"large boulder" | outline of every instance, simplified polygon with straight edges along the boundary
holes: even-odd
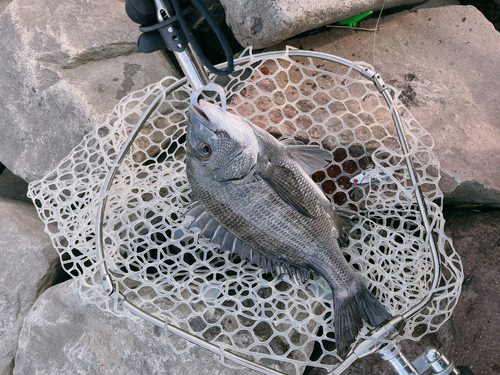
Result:
[[[376,37],[371,31],[333,29],[316,35],[286,42],[291,45],[300,48],[330,53],[354,61],[373,63],[386,83],[394,85],[402,91],[400,98],[421,125],[431,133],[435,141],[435,152],[441,163],[442,176],[441,187],[450,204],[482,204],[500,207],[500,174],[497,169],[500,164],[500,90],[500,66],[497,62],[500,54],[500,35],[478,10],[471,6],[449,6],[439,8],[423,9],[413,12],[405,11],[381,18]],[[374,29],[376,20],[367,20],[359,25],[365,29]],[[273,47],[273,49],[284,49],[285,43]],[[375,55],[372,53],[375,39]]]
[[[384,6],[385,9],[410,5],[423,2],[424,0],[327,0],[306,1],[295,0],[220,0],[226,12],[226,21],[231,28],[240,45],[261,48],[268,47],[306,31],[328,24],[346,19],[371,10],[378,11]]]
[[[26,318],[20,338],[14,371],[15,375],[36,374],[133,374],[140,375],[163,374],[235,375],[241,374],[241,370],[229,369],[219,363],[219,356],[199,347],[193,347],[185,354],[175,354],[168,344],[162,329],[144,321],[137,322],[105,312],[93,305],[85,305],[70,287],[71,280],[50,288],[39,298]],[[245,374],[258,375],[255,371],[245,370]]]
[[[38,297],[44,290],[53,285],[54,280],[60,268],[58,254],[52,245],[49,236],[44,233],[44,225],[38,218],[35,208],[27,203],[8,200],[0,198],[0,257],[1,261],[0,278],[0,375],[12,374],[19,336],[24,318]]]
[[[83,135],[103,120],[122,97],[159,80],[165,76],[176,74],[171,64],[158,53],[146,55],[138,52],[136,43],[139,33],[138,26],[128,19],[124,10],[124,4],[117,1],[77,0],[68,1],[54,0],[14,0],[0,16],[0,49],[2,53],[0,59],[0,154],[0,161],[15,174],[30,182],[40,178],[53,169],[81,140]]]

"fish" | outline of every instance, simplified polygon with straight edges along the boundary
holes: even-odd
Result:
[[[385,308],[361,281],[344,257],[340,247],[348,244],[349,229],[352,225],[348,219],[337,214],[333,205],[309,176],[332,161],[331,153],[319,147],[278,141],[269,133],[240,116],[223,110],[214,104],[201,100],[198,106],[190,105],[186,145],[186,175],[196,201],[185,214],[192,219],[188,227],[200,229],[199,236],[207,238],[220,246],[221,251],[229,251],[270,273],[275,277],[290,276],[296,283],[303,284],[310,279],[310,271],[317,273],[327,281],[333,293],[334,332],[338,354],[343,358],[347,355],[365,322],[375,327],[391,317]]]

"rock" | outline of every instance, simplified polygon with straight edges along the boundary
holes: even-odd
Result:
[[[28,187],[28,183],[15,175],[7,169],[2,170],[2,166],[0,163],[0,198],[22,201],[31,203],[31,200],[27,196]]]
[[[411,11],[415,11],[419,9],[430,8],[447,6],[454,5],[460,5],[460,0],[429,0],[411,9]]]
[[[373,57],[374,34],[370,31],[333,29],[316,35],[286,42],[294,47],[329,53],[354,61],[364,61],[375,64],[385,82],[397,86],[402,92],[400,98],[421,125],[431,133],[435,142],[435,153],[441,164],[442,177],[440,186],[451,204],[473,203],[500,207],[500,174],[496,172],[500,163],[500,108],[498,104],[500,100],[500,65],[496,64],[500,50],[500,35],[476,8],[469,6],[448,6],[443,8],[421,9],[416,12],[405,11],[382,18],[376,36],[376,53]],[[367,20],[359,26],[372,30],[375,26],[375,20]],[[284,49],[285,43],[273,47],[273,49]]]
[[[7,6],[8,6],[11,1],[12,0],[0,0],[0,15],[4,10]]]
[[[26,318],[20,338],[14,374],[21,375],[32,373],[39,374],[75,374],[79,373],[90,374],[181,374],[220,375],[241,374],[241,370],[228,369],[219,363],[219,356],[199,347],[194,347],[186,354],[175,354],[169,346],[162,329],[144,321],[137,322],[127,318],[117,317],[103,311],[93,305],[85,305],[70,287],[70,281],[51,287],[39,298]],[[250,370],[243,370],[246,375],[258,374]]]
[[[500,211],[481,211],[474,209],[462,209],[445,211],[446,225],[445,229],[447,233],[453,240],[454,246],[461,257],[464,269],[464,279],[460,300],[449,322],[437,333],[435,338],[430,338],[437,345],[442,345],[443,350],[451,355],[457,364],[467,366],[476,374],[491,374],[500,373],[500,343],[498,339],[500,335],[500,302],[498,295],[500,280]]]
[[[445,209],[445,232],[452,238],[454,246],[462,259],[464,271],[464,280],[460,299],[450,319],[436,332],[425,336],[419,342],[407,341],[402,342],[402,351],[412,362],[430,345],[439,349],[459,366],[469,367],[476,374],[498,374],[500,370],[500,343],[498,339],[500,332],[500,303],[497,297],[500,280],[500,211],[480,211],[468,209]],[[356,361],[343,375],[381,374],[396,374],[391,366],[376,354]],[[319,369],[309,368],[303,375],[326,375]]]
[[[147,55],[137,52],[136,43],[139,34],[138,27],[126,16],[123,3],[117,1],[77,0],[69,2],[58,0],[14,0],[0,16],[1,49],[0,68],[0,161],[15,174],[29,182],[39,179],[54,168],[81,140],[84,134],[102,121],[122,97],[131,92],[158,81],[165,76],[176,74],[170,63],[156,53]]]
[[[35,209],[32,205],[22,202],[17,202],[0,198],[0,226],[2,233],[0,237],[0,257],[1,261],[0,274],[0,325],[0,374],[4,375],[11,374],[18,343],[18,339],[24,318],[39,295],[52,284],[60,267],[58,254],[52,246],[49,236],[44,233],[44,225],[39,219]]]
[[[256,48],[265,48],[301,33],[328,24],[343,20],[370,10],[376,11],[382,8],[384,0],[355,0],[345,1],[319,0],[315,1],[287,0],[220,0],[226,12],[226,21],[232,30],[239,43],[243,46],[252,46]],[[385,0],[385,9],[396,7],[407,6],[423,2],[423,0]]]

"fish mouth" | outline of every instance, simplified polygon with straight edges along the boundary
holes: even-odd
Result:
[[[211,145],[212,148],[216,147],[217,141],[217,134],[216,136],[217,127],[215,123],[211,121],[205,110],[204,110],[199,106],[192,104],[189,108],[189,117],[187,131],[187,139],[188,143],[194,151],[196,156],[196,151],[197,147],[201,142],[205,142]]]
[[[200,109],[192,105],[191,105],[189,109],[189,113],[190,117],[194,124],[198,124],[198,126],[202,125],[201,126],[209,130],[214,133],[215,133],[217,129],[215,125],[211,122],[206,114]]]
[[[210,120],[209,110],[212,110],[211,106],[215,106],[201,99],[198,106],[192,105],[190,106],[189,111],[190,116],[193,120],[206,128],[212,132],[216,133],[217,127],[214,122]]]
[[[200,107],[192,106],[191,106],[194,112],[198,115],[202,117],[207,121],[209,121],[209,120],[206,114],[202,111]]]

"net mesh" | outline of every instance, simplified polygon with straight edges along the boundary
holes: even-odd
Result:
[[[29,192],[60,256],[64,268],[76,281],[72,284],[84,301],[114,314],[138,318],[104,293],[96,256],[95,236],[96,214],[104,182],[131,130],[151,102],[162,92],[166,97],[145,124],[119,169],[108,193],[103,227],[104,239],[104,258],[115,287],[135,306],[183,330],[253,361],[290,374],[299,374],[308,366],[321,367],[331,371],[341,360],[336,354],[331,290],[323,278],[311,273],[311,280],[300,287],[286,277],[277,279],[233,255],[219,252],[217,247],[198,238],[197,233],[184,229],[183,215],[192,197],[185,173],[185,135],[190,88],[179,85],[174,78],[169,77],[122,99],[104,123],[91,132],[56,169],[41,180],[31,184]],[[250,56],[228,77],[215,79],[227,92],[228,110],[243,116],[280,139],[289,138],[307,144],[316,144],[333,153],[334,162],[311,176],[330,200],[338,206],[359,212],[344,256],[391,314],[402,314],[430,293],[436,293],[431,303],[409,321],[398,340],[419,338],[438,329],[450,316],[460,292],[462,273],[460,260],[443,228],[444,222],[441,206],[433,202],[443,196],[439,188],[439,164],[433,153],[433,139],[397,99],[398,91],[390,88],[408,140],[408,146],[427,206],[433,237],[438,247],[442,270],[438,288],[432,291],[433,265],[429,242],[414,197],[414,191],[388,105],[373,83],[359,75],[350,65],[340,64],[327,58],[294,55],[287,51],[273,57]],[[349,180],[364,170],[371,170],[372,178],[368,184],[356,185]],[[183,343],[172,339],[170,344],[180,351]]]

